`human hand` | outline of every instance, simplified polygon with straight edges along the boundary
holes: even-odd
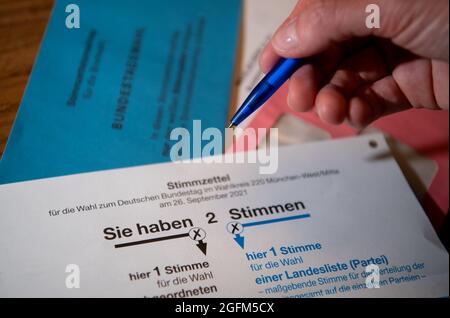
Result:
[[[349,123],[357,127],[364,127],[381,116],[411,108],[448,109],[449,101],[449,13],[448,0],[300,0],[288,18],[280,27],[264,50],[260,58],[261,69],[267,73],[280,57],[310,57],[308,64],[296,71],[289,80],[288,105],[295,110],[304,112],[314,109],[321,119],[332,124],[339,124],[347,119]],[[373,3],[380,7],[380,28],[367,28],[366,23],[366,6]]]

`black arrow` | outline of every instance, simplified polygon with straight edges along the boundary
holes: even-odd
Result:
[[[207,243],[205,242],[202,241],[204,240],[200,240],[196,246],[205,254],[203,255],[206,255],[207,249]]]
[[[150,239],[143,240],[131,242],[124,243],[118,244],[115,245],[115,248],[119,248],[126,247],[130,246],[143,244],[150,243],[167,240],[180,238],[187,237],[190,235],[187,233],[182,233],[184,234],[180,234],[174,235],[161,237]],[[205,245],[205,249],[206,251],[206,247]]]

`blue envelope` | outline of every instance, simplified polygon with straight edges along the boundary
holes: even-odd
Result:
[[[170,148],[174,142],[169,137],[172,129],[178,127],[191,128],[193,119],[202,119],[202,127],[224,127],[227,115],[240,22],[240,0],[144,0],[78,0],[74,1],[56,1],[37,59],[0,164],[0,183],[5,183],[168,161]],[[79,10],[79,28],[70,28],[76,25],[76,13],[70,3],[76,3]]]

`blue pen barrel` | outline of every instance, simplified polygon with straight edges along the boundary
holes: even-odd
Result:
[[[294,72],[304,64],[304,59],[289,59],[281,58],[271,70],[256,86],[233,117],[231,121],[231,125],[237,126],[267,101],[283,84]]]
[[[242,111],[239,115],[245,118],[249,116],[253,112],[263,104],[274,94],[277,89],[278,88],[272,85],[271,86],[268,82],[262,81],[257,84],[257,85],[252,92],[243,103]]]
[[[303,65],[304,61],[303,59],[296,59],[288,58],[290,59],[281,58],[277,63],[272,69],[265,77],[261,82],[266,82],[273,86],[277,89],[282,86],[285,81],[297,70]]]

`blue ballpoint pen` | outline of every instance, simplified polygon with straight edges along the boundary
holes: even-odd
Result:
[[[305,64],[304,59],[300,58],[296,59],[292,58],[281,58],[273,68],[269,72],[255,87],[233,117],[228,128],[235,127],[248,117],[268,100],[283,84],[295,71]]]

